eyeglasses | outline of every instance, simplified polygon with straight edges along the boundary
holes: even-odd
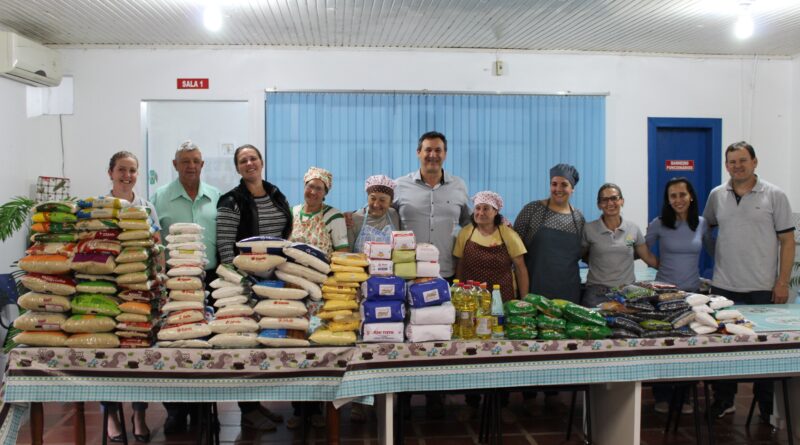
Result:
[[[613,203],[617,203],[618,201],[622,199],[622,197],[618,195],[613,195],[615,196],[603,197],[599,198],[599,203],[603,205],[608,204],[609,202]]]

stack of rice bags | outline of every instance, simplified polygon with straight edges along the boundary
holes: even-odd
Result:
[[[238,271],[233,265],[225,264],[220,264],[216,270],[218,278],[211,283],[214,311],[213,318],[209,323],[209,328],[214,335],[209,339],[209,343],[216,348],[252,348],[258,346],[257,338],[259,327],[255,312],[250,303],[251,288],[247,275]]]
[[[725,333],[735,335],[756,335],[752,322],[748,320],[736,309],[727,309],[735,303],[723,296],[712,295],[690,294],[685,299],[694,314],[694,319],[689,325],[690,329],[696,333],[702,335],[716,333]]]
[[[309,279],[321,281],[326,275],[318,270],[329,267],[324,254],[309,246],[300,244],[294,245],[281,238],[264,236],[256,236],[236,242],[240,252],[234,259],[234,265],[241,271],[249,275],[252,282],[252,293],[260,300],[253,310],[261,317],[255,329],[259,331],[255,338],[256,342],[267,347],[297,347],[308,346],[307,332],[309,325],[308,310],[304,301],[309,295],[318,302],[321,298],[321,291],[319,285]],[[296,262],[289,264],[286,258],[293,258]]]
[[[117,323],[114,318],[121,313],[119,306],[117,278],[114,274],[117,264],[116,257],[121,254],[123,247],[120,238],[119,217],[121,210],[130,206],[130,202],[109,196],[100,196],[79,200],[77,203],[80,208],[76,214],[79,220],[75,225],[80,232],[76,252],[71,261],[71,268],[75,273],[77,293],[72,300],[72,315],[64,325],[64,330],[72,334],[67,342],[68,347],[92,347],[115,348],[120,346],[120,338],[114,333]]]
[[[162,315],[162,325],[157,335],[159,347],[182,347],[207,348],[212,346],[206,339],[212,333],[205,315],[205,299],[204,272],[207,259],[203,239],[204,227],[194,223],[175,223],[170,226],[169,233],[166,237],[168,253],[166,287],[168,291],[167,301],[161,309]]]
[[[122,250],[116,258],[116,266],[113,272],[117,274],[116,283],[120,290],[118,297],[122,302],[118,305],[121,312],[117,317],[116,333],[120,340],[120,347],[143,348],[152,347],[154,326],[152,316],[153,302],[160,303],[163,291],[163,286],[157,277],[158,257],[162,252],[162,247],[156,243],[154,238],[155,232],[148,208],[143,206],[130,206],[119,209],[119,226],[122,230],[118,237]]]
[[[635,338],[642,337],[646,338],[678,336],[690,336],[694,333],[687,327],[695,319],[695,314],[684,300],[687,294],[666,283],[648,282],[629,285],[614,290],[609,296],[609,301],[599,305],[600,312],[605,315],[608,326],[612,328],[612,338]]]
[[[32,346],[58,347],[66,345],[67,335],[62,331],[71,307],[71,296],[77,292],[76,283],[71,276],[70,261],[76,246],[75,226],[77,207],[74,202],[45,202],[34,207],[31,241],[34,243],[26,250],[27,255],[19,261],[19,267],[27,273],[21,277],[21,282],[29,291],[18,298],[19,307],[27,311],[14,321],[14,327],[23,331],[14,337],[14,343]]]
[[[392,249],[391,256],[393,264],[393,271],[395,275],[406,280],[412,280],[417,278],[416,247],[416,239],[413,231],[393,231],[391,236],[392,242]]]
[[[439,341],[449,341],[452,337],[452,326],[455,321],[455,309],[451,302],[450,287],[445,279],[438,277],[436,278],[420,278],[408,286],[408,303],[410,307],[410,316],[409,323],[406,329],[406,336],[410,342]]]
[[[356,342],[361,323],[361,315],[359,311],[359,288],[369,277],[367,270],[369,263],[368,257],[361,253],[348,253],[334,252],[331,257],[330,276],[323,280],[322,291],[322,296],[324,303],[317,317],[323,321],[323,326],[315,330],[309,339],[316,344],[325,345],[348,345]]]

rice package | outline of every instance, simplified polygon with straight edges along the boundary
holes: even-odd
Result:
[[[114,299],[108,296],[100,294],[79,294],[72,299],[71,304],[73,313],[78,314],[88,314],[115,316],[122,313]]]
[[[391,259],[395,264],[406,263],[412,263],[416,261],[416,254],[414,250],[393,250]]]
[[[71,306],[71,302],[70,298],[66,296],[56,295],[34,292],[28,292],[18,298],[17,303],[20,307],[28,310],[37,311],[62,313],[70,310]]]
[[[371,259],[386,260],[391,259],[391,255],[392,249],[391,244],[387,243],[372,241],[368,241],[364,243],[364,252],[367,257]]]
[[[254,308],[255,312],[262,316],[275,317],[299,317],[304,315],[308,312],[306,307],[301,301],[277,300],[261,300]]]
[[[71,348],[117,348],[120,344],[119,338],[117,335],[110,333],[80,333],[71,335],[65,342],[64,346]]]
[[[194,223],[175,223],[170,226],[169,233],[174,235],[187,234],[202,234],[205,229],[198,224]]]
[[[286,329],[263,329],[258,333],[257,341],[262,345],[269,347],[302,347],[309,346],[309,341],[305,337],[305,331]]]
[[[313,343],[320,345],[342,346],[356,343],[356,334],[352,331],[333,332],[328,329],[320,328],[315,331],[309,338]]]
[[[287,329],[305,331],[309,329],[309,320],[302,317],[261,317],[258,324],[260,328],[267,329]]]
[[[439,258],[439,252],[438,248],[434,245],[429,243],[419,243],[416,247],[416,261],[423,262],[438,262]]]
[[[396,322],[392,323],[370,323],[362,325],[362,337],[364,342],[395,342],[399,343],[403,342],[405,326],[402,322]]]
[[[299,300],[307,296],[308,292],[303,289],[291,288],[285,286],[285,282],[278,280],[263,280],[252,286],[253,292],[258,296],[264,298],[291,300]]]
[[[107,254],[81,253],[76,253],[72,258],[70,264],[70,268],[76,272],[90,274],[108,274],[113,273],[116,263],[113,255]]]
[[[368,272],[370,276],[389,276],[393,275],[393,265],[394,263],[390,260],[380,260],[370,259],[370,263],[368,268]]]
[[[324,274],[328,274],[330,271],[330,266],[327,257],[324,252],[311,245],[300,243],[294,243],[283,249],[283,253],[297,263],[311,267]]]
[[[56,275],[69,273],[70,269],[70,258],[63,255],[29,255],[19,260],[18,264],[21,269],[27,272],[46,274],[52,274]]]
[[[268,277],[279,264],[286,262],[286,258],[282,256],[265,254],[240,254],[234,258],[233,263],[237,268],[247,273],[262,277]]]
[[[410,309],[410,323],[418,325],[433,324],[451,324],[455,323],[455,307],[449,301],[437,306],[432,306]]]
[[[416,266],[416,275],[418,278],[439,277],[440,275],[440,266],[438,262],[417,261]]]
[[[166,341],[176,340],[195,339],[209,336],[211,331],[207,323],[201,322],[197,323],[193,323],[173,326],[163,327],[158,333],[158,340],[168,340]]]
[[[257,332],[259,329],[259,324],[252,317],[228,317],[224,318],[218,318],[208,323],[209,327],[213,333],[251,332]]]
[[[73,315],[66,320],[62,326],[62,330],[68,333],[87,333],[110,332],[114,330],[116,326],[116,321],[111,317],[99,315]]]
[[[13,326],[18,329],[24,331],[60,331],[63,324],[66,320],[66,316],[62,313],[39,312],[35,311],[28,311],[21,315],[16,319],[14,321]]]
[[[247,277],[241,273],[234,267],[232,265],[222,264],[217,267],[216,272],[218,276],[231,283],[244,284],[247,282]]]
[[[391,235],[392,248],[395,250],[414,250],[416,247],[416,239],[413,231],[393,231]]]
[[[28,289],[35,292],[41,292],[67,296],[76,293],[76,289],[77,283],[72,279],[66,276],[51,275],[34,273],[27,273],[20,278],[21,283]]]
[[[405,300],[406,289],[405,282],[402,278],[394,276],[384,277],[371,276],[362,286],[366,300]]]
[[[411,280],[417,278],[416,271],[417,262],[409,262],[405,263],[394,263],[394,274],[399,277],[407,280]]]
[[[327,275],[310,268],[296,263],[286,262],[277,266],[278,270],[296,276],[303,278],[314,283],[321,284],[327,279]],[[360,269],[356,272],[363,272],[363,269]]]
[[[419,342],[436,341],[449,341],[452,336],[452,324],[428,325],[417,325],[409,324],[406,328],[406,336],[409,342],[415,343]]]
[[[380,301],[370,300],[365,300],[362,305],[363,316],[365,323],[375,323],[402,322],[405,317],[405,307],[403,301],[393,300],[384,300]]]
[[[253,254],[264,254],[283,255],[283,248],[288,246],[292,243],[284,239],[278,237],[268,236],[255,236],[239,240],[236,244],[240,253]]]
[[[415,283],[410,285],[408,291],[408,301],[411,307],[424,307],[428,306],[439,305],[450,300],[450,294],[449,285],[446,280],[439,278],[420,283]]]
[[[65,344],[68,337],[65,333],[58,331],[39,332],[35,331],[24,331],[15,335],[13,338],[14,343],[37,347],[63,347]]]
[[[253,348],[259,345],[258,336],[255,332],[233,332],[229,333],[224,333],[216,334],[208,340],[212,347],[217,348],[231,349],[238,348]]]
[[[317,284],[298,276],[293,275],[279,270],[275,272],[276,277],[286,282],[297,286],[308,292],[311,299],[317,301],[321,300],[322,296],[321,286]]]

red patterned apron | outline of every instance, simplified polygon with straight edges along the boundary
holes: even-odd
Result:
[[[512,268],[513,262],[509,254],[504,241],[501,245],[489,247],[479,245],[470,239],[476,228],[474,227],[465,245],[462,261],[463,278],[467,280],[473,280],[487,283],[489,290],[495,284],[499,284],[503,301],[507,301],[515,298],[514,292]]]

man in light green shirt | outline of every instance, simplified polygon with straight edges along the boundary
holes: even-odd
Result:
[[[169,233],[170,226],[174,223],[196,223],[205,228],[204,239],[208,261],[206,268],[207,273],[215,271],[217,266],[216,229],[217,202],[221,194],[218,189],[199,180],[204,162],[199,147],[188,140],[182,144],[175,153],[173,165],[178,173],[178,178],[170,183],[159,188],[153,195],[150,200],[155,207],[159,217],[159,222],[165,235]]]

